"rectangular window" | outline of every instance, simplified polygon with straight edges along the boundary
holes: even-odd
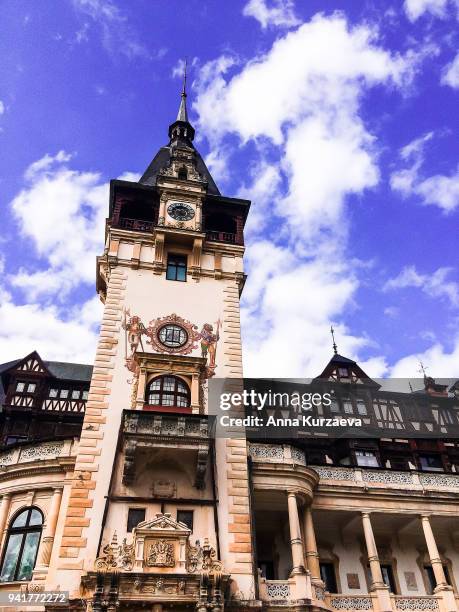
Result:
[[[33,394],[34,393],[35,393],[36,388],[36,384],[34,383],[29,383],[27,387],[27,393]]]
[[[390,593],[397,594],[395,582],[393,573],[392,566],[388,564],[381,564],[381,571],[383,579],[385,585],[389,587]],[[371,585],[372,579],[370,567],[367,565],[367,570],[368,580]]]
[[[436,581],[432,566],[430,565],[424,565],[424,571],[426,572],[429,589],[429,594],[432,595],[436,586]],[[443,565],[443,568],[447,584],[451,586],[451,582],[447,565]]]
[[[58,394],[58,389],[52,388],[49,391],[49,397],[52,398],[57,398]]]
[[[430,471],[443,471],[443,465],[440,457],[436,455],[420,455],[419,459],[421,467],[421,470]]]
[[[72,390],[72,399],[79,399],[80,395],[80,391],[78,390]]]
[[[383,578],[384,583],[389,587],[390,592],[391,592],[395,594],[397,593],[393,572],[392,567],[391,565],[381,565],[381,570]]]
[[[83,400],[87,400],[88,398],[89,391],[88,390],[84,390],[82,393],[82,398]]]
[[[361,451],[355,450],[356,461],[358,466],[369,467],[379,467],[379,463],[375,453],[367,451]]]
[[[321,578],[325,586],[325,590],[331,593],[337,593],[337,586],[335,570],[333,563],[327,562],[320,562],[320,572]]]
[[[187,269],[187,257],[183,255],[170,254],[168,255],[166,277],[167,280],[182,281],[186,281]]]
[[[25,388],[25,383],[23,382],[18,382],[16,386],[16,391],[22,393],[20,392],[24,392]]]
[[[137,525],[145,520],[145,508],[129,508],[128,510],[127,531],[128,533],[132,532]]]
[[[187,527],[193,531],[193,511],[191,510],[178,510],[177,513],[177,521],[180,522],[184,523],[188,526]]]
[[[363,415],[363,416],[367,415],[367,408],[364,401],[360,399],[358,399],[357,402],[357,411],[359,415]]]
[[[60,392],[60,398],[65,399],[67,399],[69,394],[69,390],[67,389],[61,389]]]
[[[6,441],[6,445],[10,445],[15,444],[19,442],[22,442],[27,440],[27,436],[20,436],[10,435],[12,436],[7,436]]]

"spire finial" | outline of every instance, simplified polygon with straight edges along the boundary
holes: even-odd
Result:
[[[420,365],[418,372],[423,374],[425,380],[426,376],[426,371],[428,368],[424,366],[423,362],[420,359],[419,362],[419,367]]]
[[[334,330],[333,326],[331,326],[330,331],[333,341],[333,346],[334,354],[336,355],[338,354],[337,350],[337,346],[335,341]]]
[[[186,90],[187,72],[187,58],[185,58],[184,66],[183,81],[182,93],[182,97],[186,97]]]
[[[181,95],[181,100],[179,110],[177,116],[177,121],[188,122],[188,117],[186,103],[187,94],[186,92],[187,70],[187,60],[186,58],[184,64],[183,83]]]

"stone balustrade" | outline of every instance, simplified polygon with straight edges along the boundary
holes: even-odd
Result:
[[[397,471],[389,469],[376,469],[359,467],[321,466],[310,465],[309,467],[316,471],[320,478],[320,484],[328,484],[328,481],[347,484],[346,486],[360,487],[364,489],[371,487],[389,489],[406,489],[422,491],[429,490],[437,490],[459,492],[459,474],[433,473],[414,471]],[[254,463],[269,463],[299,465],[306,466],[305,452],[290,445],[254,443],[249,444],[249,455]]]
[[[373,610],[373,606],[372,597],[369,595],[330,595],[328,603],[330,607],[335,610],[344,610],[348,611],[361,610]]]
[[[260,578],[259,587],[260,585],[260,598],[264,601],[289,601],[292,597],[292,586],[289,580],[267,580],[263,578]]]
[[[429,489],[436,490],[452,490],[457,493],[459,490],[459,474],[428,473],[413,471],[408,471],[404,472],[391,470],[358,468],[331,466],[309,466],[317,472],[320,477],[320,483],[326,483],[327,481],[338,482],[345,482],[347,486],[350,485],[364,488],[373,487],[417,490],[421,491]]]
[[[393,595],[391,598],[393,608],[395,612],[402,611],[421,612],[440,609],[439,599],[435,596],[405,596]]]
[[[249,450],[249,455],[254,462],[265,462],[278,463],[306,465],[305,453],[301,450],[289,445],[260,444],[250,443]]]
[[[68,439],[66,440],[54,441],[28,444],[14,447],[0,453],[0,470],[13,466],[38,461],[52,460],[57,458],[75,456],[77,443],[74,439]]]

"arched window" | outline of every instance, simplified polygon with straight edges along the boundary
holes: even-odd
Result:
[[[190,407],[190,391],[186,383],[181,379],[177,377],[168,375],[169,376],[161,376],[153,379],[147,386],[146,403],[151,406],[173,407],[186,408]]]
[[[35,564],[42,531],[43,517],[41,511],[34,507],[30,507],[21,511],[13,517],[9,527],[2,562],[0,577],[0,582],[21,581],[30,580]]]
[[[187,170],[185,167],[181,167],[178,171],[178,179],[181,180],[187,180]]]

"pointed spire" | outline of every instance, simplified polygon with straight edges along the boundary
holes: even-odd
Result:
[[[334,354],[336,355],[338,354],[337,350],[337,346],[335,341],[334,330],[333,326],[331,326],[330,331],[333,341],[333,346]]]
[[[186,91],[187,69],[187,61],[185,58],[184,70],[183,81],[183,85],[181,95],[181,100],[177,117],[176,121],[188,122],[188,118],[186,102],[187,95]]]

